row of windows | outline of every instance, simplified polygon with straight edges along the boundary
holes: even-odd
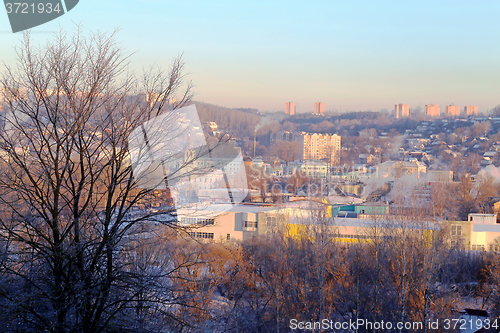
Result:
[[[452,248],[456,248],[461,250],[465,250],[465,244],[460,240],[451,240],[451,246]],[[471,245],[471,250],[476,251],[485,251],[485,245]],[[496,244],[490,244],[489,247],[489,251],[500,252],[500,245]]]
[[[474,250],[480,251],[484,251],[485,250],[485,246],[483,245],[472,245],[471,249]]]
[[[187,217],[188,218],[183,218],[182,221],[189,224],[209,225],[214,225],[214,219],[199,218]]]
[[[490,251],[499,252],[500,252],[500,245],[494,244],[490,244],[489,249],[490,247]]]
[[[203,178],[199,177],[201,178],[196,178],[192,180],[191,181],[191,182],[200,183],[211,183],[209,184],[216,182],[223,179],[221,178],[223,177],[211,178]]]
[[[188,235],[194,238],[212,239],[214,239],[214,233],[198,232],[189,232]]]
[[[214,219],[200,219],[195,223],[202,225],[214,225]]]
[[[244,227],[247,228],[258,228],[258,221],[244,221]]]
[[[372,239],[370,240],[377,239],[389,239],[392,237],[390,236],[385,236],[361,235],[347,235],[337,234],[333,234],[332,237],[337,238],[357,239]]]

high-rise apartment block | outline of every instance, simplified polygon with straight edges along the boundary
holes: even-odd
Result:
[[[431,104],[427,104],[429,105],[425,105],[425,115],[434,117],[435,116],[440,116],[440,107],[439,105]]]
[[[314,113],[317,114],[324,114],[325,108],[325,107],[324,103],[320,102],[316,102],[318,103],[314,103]]]
[[[272,145],[277,141],[293,141],[299,143],[300,159],[303,160],[325,160],[334,165],[338,165],[340,162],[341,136],[334,134],[307,133],[303,132],[295,132],[282,131],[270,134],[270,140]]]
[[[333,135],[316,133],[299,133],[297,140],[300,145],[302,160],[326,160],[333,165],[338,165],[340,162],[341,136],[334,134]]]
[[[285,113],[290,115],[294,115],[296,111],[296,104],[291,102],[286,102],[285,104],[284,111]]]
[[[449,116],[459,116],[460,114],[460,107],[452,104],[453,105],[447,106],[446,107],[446,115]]]
[[[409,105],[401,104],[397,104],[396,106],[395,104],[396,118],[398,119],[404,117],[409,117]]]
[[[469,116],[472,115],[477,115],[478,113],[478,106],[474,106],[468,105],[470,106],[465,106],[464,111],[465,114]]]

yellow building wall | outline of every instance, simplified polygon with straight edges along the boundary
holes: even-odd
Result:
[[[305,225],[299,224],[287,224],[286,228],[287,236],[287,237],[295,239],[300,239],[304,234],[305,236],[305,229],[306,231]]]
[[[482,245],[486,247],[487,243],[486,242],[486,232],[473,232],[471,236],[471,245]]]

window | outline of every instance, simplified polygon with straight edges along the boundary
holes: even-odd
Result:
[[[483,251],[485,250],[485,246],[483,245],[472,245],[472,250],[475,251]]]
[[[214,219],[212,218],[210,219],[202,218],[186,217],[188,218],[183,218],[182,221],[188,224],[192,224],[209,225],[214,225]]]
[[[211,219],[197,219],[197,224],[206,225],[214,225],[214,220],[213,218]]]
[[[390,240],[392,236],[374,235],[369,235],[349,234],[332,234],[331,236],[335,238],[353,239],[364,240]]]
[[[276,227],[277,225],[277,217],[275,216],[267,216],[267,220],[266,220],[268,228],[269,227]]]
[[[471,215],[469,221],[473,221],[473,217]]]
[[[230,240],[231,239],[231,235],[229,234],[227,234],[227,240]]]
[[[460,225],[451,225],[451,235],[454,236],[461,236],[462,234],[462,226]]]
[[[461,241],[463,240],[457,239],[453,239],[455,240],[451,240],[451,248],[456,249],[463,250],[461,251],[465,250],[465,244]]]
[[[258,228],[258,221],[244,221],[244,227],[247,228]]]
[[[490,244],[490,251],[499,252],[500,250],[500,246],[496,244]]]
[[[198,232],[189,232],[188,235],[194,238],[212,239],[214,239],[214,233]]]

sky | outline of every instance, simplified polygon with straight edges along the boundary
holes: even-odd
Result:
[[[284,109],[284,101],[296,102],[298,112],[312,112],[314,102],[325,102],[325,109],[347,111],[393,109],[396,103],[409,104],[411,108],[438,103],[444,111],[444,105],[476,105],[484,112],[500,104],[500,1],[482,1],[474,4],[470,1],[324,1],[232,0],[228,1],[162,0],[81,0],[75,8],[57,19],[32,29],[35,41],[43,42],[59,29],[72,30],[77,22],[88,31],[111,32],[119,27],[117,37],[126,51],[132,53],[132,68],[138,72],[153,65],[167,68],[175,56],[183,54],[189,79],[194,83],[196,100],[228,107],[257,108],[262,111],[278,111]],[[15,64],[14,46],[18,44],[23,33],[12,33],[5,10],[0,15],[0,61],[8,65]]]

